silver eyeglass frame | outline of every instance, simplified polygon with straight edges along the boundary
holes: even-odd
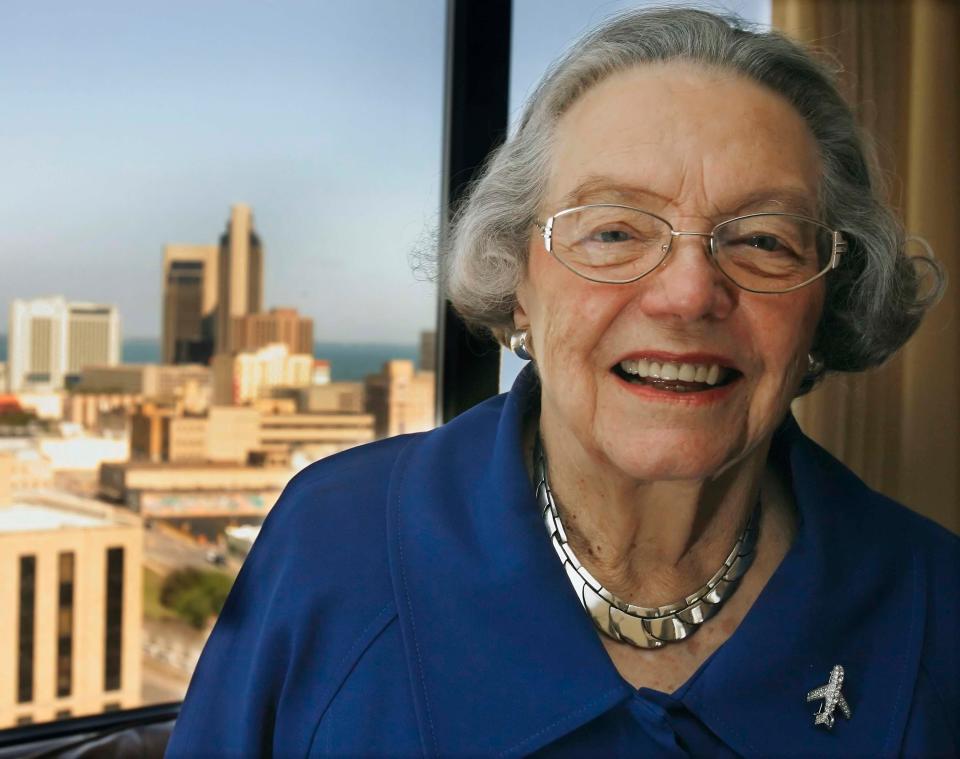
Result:
[[[667,219],[646,210],[622,204],[606,203],[592,203],[564,209],[549,217],[542,223],[535,220],[534,225],[541,230],[545,249],[562,265],[576,275],[589,281],[605,284],[630,284],[652,273],[664,263],[672,250],[672,243],[675,238],[683,236],[695,236],[709,238],[710,259],[717,270],[737,287],[748,292],[773,295],[791,292],[805,287],[838,267],[843,255],[848,252],[848,244],[841,232],[832,229],[821,221],[804,215],[786,212],[767,211],[748,214],[727,219],[715,225],[710,232],[699,232],[676,230]],[[719,265],[716,247],[716,231],[722,227],[736,221],[765,216],[786,216],[812,223],[832,234],[832,248],[830,260],[824,269],[806,281],[782,290],[758,290],[741,285]],[[561,217],[593,207],[608,208],[618,208],[643,213],[664,223],[670,231],[670,241],[662,247],[662,256],[653,267],[644,273],[626,280],[608,280],[591,277],[582,273],[566,262],[553,250],[552,239],[555,220]]]

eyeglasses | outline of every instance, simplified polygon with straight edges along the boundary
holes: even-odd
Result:
[[[719,271],[740,288],[755,293],[784,293],[806,286],[838,266],[847,244],[841,233],[812,218],[790,213],[765,212],[746,215],[723,221],[708,232],[677,231],[663,218],[636,208],[614,204],[592,204],[562,210],[536,226],[542,230],[545,249],[575,274],[594,282],[616,284],[634,282],[656,269],[669,255],[674,238],[682,236],[709,237],[711,258]]]

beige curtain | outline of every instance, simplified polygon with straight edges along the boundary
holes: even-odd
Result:
[[[773,0],[773,25],[797,39],[829,54],[842,68],[841,87],[877,145],[880,162],[889,183],[890,199],[902,214],[909,234],[924,237],[953,279],[942,302],[930,312],[923,326],[896,358],[883,367],[864,374],[835,376],[793,406],[803,428],[877,489],[960,533],[960,292],[960,54],[960,0]]]

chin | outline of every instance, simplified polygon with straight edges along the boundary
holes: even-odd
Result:
[[[675,430],[659,432],[649,432],[640,436],[627,436],[618,440],[611,440],[607,447],[606,456],[617,468],[631,478],[646,481],[690,480],[695,481],[711,479],[717,476],[730,466],[743,458],[744,452],[733,435],[726,436],[715,431],[699,432],[688,430]]]

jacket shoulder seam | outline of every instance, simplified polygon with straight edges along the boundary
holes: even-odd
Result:
[[[403,542],[399,525],[400,515],[400,497],[408,470],[405,465],[399,473],[399,480],[397,485],[395,501],[392,505],[397,523],[396,534],[396,541],[399,557],[399,571],[403,588],[403,593],[410,616],[411,635],[417,660],[417,668],[423,700],[427,726],[429,730],[433,750],[437,751],[437,739],[423,673],[423,663],[413,617],[412,601],[410,596],[406,570],[403,560]]]
[[[334,675],[330,685],[318,700],[319,709],[313,726],[306,756],[311,755],[320,724],[337,694],[364,653],[387,627],[397,618],[397,611],[392,599],[380,609],[374,617],[357,636],[354,641],[333,668]]]

